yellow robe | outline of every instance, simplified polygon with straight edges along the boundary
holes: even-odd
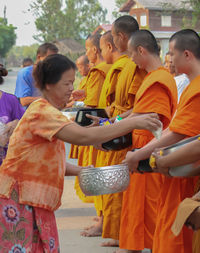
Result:
[[[78,145],[71,144],[71,146],[69,154],[68,158],[69,157],[71,159],[78,159]],[[86,88],[87,80],[87,76],[85,76],[81,81],[77,89],[78,90],[85,90]]]
[[[101,91],[106,75],[110,68],[112,66],[103,62],[92,68],[91,69],[88,74],[86,81],[86,88],[85,86],[86,96],[84,102],[86,106],[98,107],[98,104],[99,98]],[[94,146],[79,146],[78,153],[78,165],[83,166],[87,166],[91,165],[95,166],[96,162],[97,150],[92,147]],[[97,201],[92,197],[88,197],[83,194],[80,188],[77,177],[76,179],[75,184],[75,189],[78,195],[83,202],[89,202],[94,201],[95,207],[97,211],[97,215],[100,215],[102,207],[102,204]]]
[[[101,96],[104,101],[100,101],[99,105],[111,106],[110,115],[112,117],[116,116],[132,108],[133,106],[135,95],[146,73],[146,72],[140,70],[136,67],[135,63],[130,60],[127,56],[123,56],[114,63],[112,68],[114,72],[109,76],[111,76],[110,85],[108,81],[106,96]],[[102,196],[103,200],[103,215],[104,217],[102,238],[110,238],[118,240],[119,238],[120,221],[122,202],[123,193],[118,193],[114,194],[108,194]],[[113,151],[105,152],[99,151],[97,159],[97,166],[107,166],[121,163],[130,147],[119,151]]]

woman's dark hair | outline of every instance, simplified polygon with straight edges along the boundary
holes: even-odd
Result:
[[[2,77],[5,76],[7,76],[8,72],[1,63],[0,65],[0,84],[2,84],[4,80]]]
[[[50,84],[54,85],[55,84],[60,80],[63,73],[68,70],[72,69],[76,70],[76,66],[75,63],[65,56],[60,54],[53,54],[55,55],[50,55],[43,60],[44,61],[38,62],[38,63],[34,69],[33,74],[34,79],[35,79],[35,86],[41,90],[45,89],[46,85],[46,84]]]

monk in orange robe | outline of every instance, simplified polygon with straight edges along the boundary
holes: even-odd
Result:
[[[108,111],[113,121],[118,114],[124,117],[128,115],[129,111],[132,111],[134,99],[136,93],[146,73],[145,71],[141,71],[132,60],[127,57],[127,44],[130,37],[135,31],[139,29],[137,22],[133,17],[125,15],[115,21],[112,27],[112,31],[113,39],[111,36],[110,32],[103,35],[100,42],[102,54],[107,63],[113,63],[113,64],[105,80],[99,102],[99,107],[110,107]],[[111,238],[112,240],[102,244],[102,246],[118,246],[119,233],[122,199],[123,193],[117,193],[115,194],[111,194],[103,195],[103,221],[102,238]],[[118,151],[111,151],[107,152],[99,151],[97,157],[96,166],[107,166],[121,163],[127,152],[131,147]],[[96,230],[92,229],[86,233],[92,235]],[[117,46],[118,52],[115,50]]]
[[[176,109],[177,101],[177,91],[176,84],[173,77],[162,65],[159,54],[159,48],[155,38],[152,33],[146,30],[141,30],[134,33],[129,42],[129,50],[132,58],[141,69],[145,69],[148,73],[138,91],[136,95],[133,112],[138,114],[154,112],[158,114],[165,130],[167,128],[171,120]],[[154,232],[155,231],[158,195],[162,182],[162,176],[158,174],[143,174],[135,173],[131,175],[129,188],[124,193],[121,219],[120,236],[120,247],[121,249],[116,252],[140,252],[145,248],[152,249]],[[144,146],[153,139],[153,135],[151,132],[143,130],[135,130],[132,135],[133,139],[133,148],[138,149]]]
[[[103,61],[100,50],[100,39],[101,35],[97,34],[89,37],[86,41],[86,54],[88,58],[90,63],[94,65],[90,70],[87,76],[86,82],[85,93],[84,104],[89,107],[93,107],[94,108],[98,106],[99,97],[101,92],[102,86],[107,73],[111,66]],[[79,146],[78,153],[78,165],[83,166],[87,166],[91,165],[95,166],[97,151],[93,146]],[[88,198],[82,192],[79,186],[77,178],[76,177],[75,188],[80,197],[83,201],[88,202]],[[96,199],[92,198],[94,201],[98,216],[100,216],[101,211],[102,207],[101,202],[99,203]],[[76,96],[76,92],[75,90],[72,96]]]
[[[200,39],[198,35],[195,31],[188,29],[176,33],[171,37],[169,46],[173,64],[178,72],[187,74],[190,80],[190,83],[183,92],[174,118],[170,124],[169,129],[165,132],[163,134],[160,140],[154,140],[145,147],[133,154],[129,153],[127,154],[126,161],[131,169],[137,168],[138,161],[144,159],[148,158],[154,149],[171,145],[185,138],[199,134],[200,130],[200,121],[199,110],[196,108],[200,108],[200,92],[199,88],[200,76]],[[153,252],[158,253],[163,253],[168,252],[173,253],[178,252],[185,253],[192,252],[192,231],[185,227],[182,231],[179,236],[175,237],[171,231],[171,227],[175,218],[178,206],[182,200],[193,195],[196,178],[175,178],[163,177],[162,185],[159,193],[156,227],[153,240]]]

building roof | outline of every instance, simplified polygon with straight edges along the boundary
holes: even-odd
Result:
[[[98,32],[99,33],[110,31],[112,26],[111,24],[104,24],[100,25],[94,30],[92,34],[94,34]]]
[[[134,8],[134,6],[139,6],[142,8],[157,10],[166,9],[166,10],[169,9],[171,10],[172,9],[176,10],[182,8],[183,6],[183,1],[181,0],[128,0],[120,9],[119,11],[122,12],[129,12],[131,8]],[[191,5],[187,4],[187,8],[190,9],[191,9]]]
[[[64,54],[68,54],[81,53],[85,52],[85,50],[84,46],[83,46],[79,43],[73,39],[69,38],[66,38],[55,42],[55,44],[58,48],[60,53]]]

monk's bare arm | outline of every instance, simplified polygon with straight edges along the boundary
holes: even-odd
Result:
[[[122,119],[124,119],[130,116],[133,110],[133,108],[131,108],[131,109],[119,115]],[[117,117],[114,117],[110,119],[112,123],[113,122],[114,122],[116,118]]]
[[[181,166],[183,165],[192,163],[197,161],[200,160],[200,141],[198,140],[196,140],[186,145],[172,153],[166,156],[158,156],[157,160],[156,158],[156,163],[158,166],[159,167],[164,167],[164,168]]]
[[[186,136],[184,135],[169,131],[163,135],[162,136],[160,140],[155,139],[155,138],[149,143],[145,146],[137,151],[133,153],[133,156],[137,156],[137,159],[138,161],[143,160],[149,158],[151,154],[156,148],[160,148],[168,146],[178,142],[184,139]]]

